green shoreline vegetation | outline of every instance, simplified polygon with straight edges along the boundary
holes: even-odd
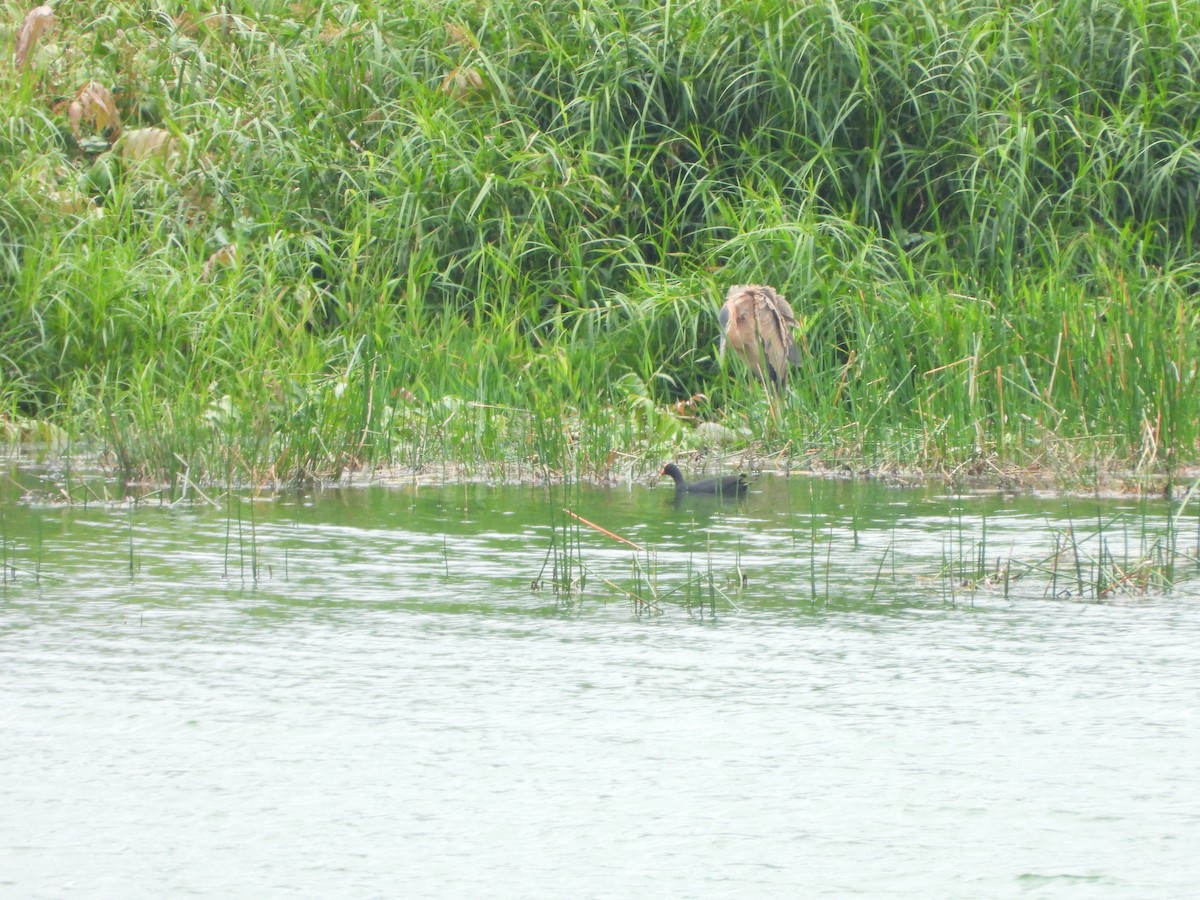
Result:
[[[125,479],[230,483],[336,478],[358,470],[454,466],[504,477],[604,478],[707,447],[718,424],[728,451],[797,467],[936,472],[1047,472],[1060,482],[1086,483],[1111,470],[1169,479],[1200,459],[1200,278],[1200,5],[1136,0],[850,2],[762,0],[386,3],[84,3],[41,12],[4,3],[0,25],[0,291],[0,424],[8,441],[40,440],[99,455]],[[776,406],[733,359],[718,364],[716,310],[731,283],[771,283],[791,301],[803,360]]]

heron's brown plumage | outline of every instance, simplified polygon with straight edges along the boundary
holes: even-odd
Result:
[[[722,328],[720,350],[723,354],[726,343],[745,361],[747,365],[764,383],[768,380],[779,389],[786,384],[788,363],[799,364],[800,358],[792,332],[796,322],[794,313],[785,298],[768,285],[734,285],[729,290],[718,317]]]

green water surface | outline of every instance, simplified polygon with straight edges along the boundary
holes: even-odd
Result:
[[[0,732],[0,894],[23,897],[260,896],[1002,896],[1181,897],[1200,885],[1200,794],[1193,764],[1200,741],[1200,596],[1194,582],[1197,520],[1164,501],[954,495],[941,488],[761,477],[745,502],[675,501],[669,484],[600,487],[366,486],[260,496],[214,494],[214,504],[118,501],[55,505],[55,474],[9,473],[1,503],[4,574],[0,597]],[[565,515],[564,508],[641,547],[638,551]]]

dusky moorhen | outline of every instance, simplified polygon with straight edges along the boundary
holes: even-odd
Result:
[[[740,473],[688,483],[675,463],[667,463],[659,474],[671,477],[675,483],[677,497],[686,494],[701,494],[721,496],[743,496],[748,489],[750,481],[745,473]]]

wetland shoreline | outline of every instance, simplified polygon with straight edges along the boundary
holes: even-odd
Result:
[[[500,2],[453,11],[410,0],[381,4],[263,2],[234,12],[187,0],[175,16],[85,1],[0,22],[20,53],[0,70],[0,421],[5,440],[40,441],[95,454],[119,479],[160,484],[321,483],[367,472],[489,471],[509,480],[608,479],[717,447],[820,472],[995,480],[995,484],[1150,490],[1200,461],[1200,205],[1199,5],[1125,0],[1011,5],[959,0],[899,4],[608,0],[573,6]],[[771,402],[744,363],[718,355],[720,301],[731,284],[770,284],[790,305],[796,350],[785,396]]]

